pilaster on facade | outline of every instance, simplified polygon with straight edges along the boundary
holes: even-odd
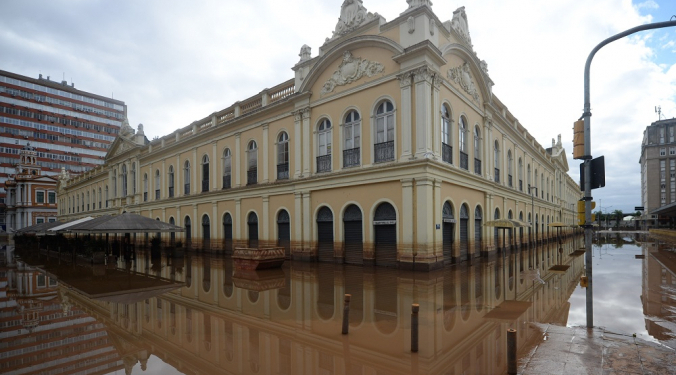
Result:
[[[405,178],[400,180],[402,188],[401,228],[402,238],[402,246],[400,258],[407,259],[412,262],[414,249],[416,245],[414,236],[416,223],[414,213],[413,178]]]
[[[263,174],[262,183],[269,183],[268,163],[269,165],[269,125],[265,123],[262,127],[263,133],[263,137],[262,141],[263,147]]]
[[[302,162],[303,168],[302,177],[308,177],[311,175],[312,167],[312,161],[310,151],[310,143],[311,145],[310,137],[313,132],[311,128],[310,117],[311,111],[309,107],[301,110],[302,116],[302,140],[301,140],[303,147],[303,158]]]
[[[242,155],[241,144],[241,133],[235,133],[235,155],[237,155],[235,158],[238,162],[232,163],[232,173],[235,177],[235,187],[241,187],[241,168],[240,166],[242,162],[240,161],[238,156]]]
[[[415,158],[424,158],[428,156],[433,156],[432,151],[432,139],[431,135],[432,125],[432,89],[434,77],[434,71],[425,66],[416,69],[414,72],[415,92],[416,114],[415,129],[416,138],[415,153]]]
[[[302,168],[302,152],[303,142],[301,134],[302,111],[293,111],[294,121],[294,133],[300,138],[293,143],[294,147],[294,174],[293,176],[295,179],[303,177],[301,172]]]
[[[413,155],[412,150],[412,100],[412,89],[411,85],[412,79],[412,72],[410,71],[397,75],[399,81],[401,93],[400,117],[402,137],[401,142],[402,153],[400,157],[400,161],[406,161],[411,159]]]

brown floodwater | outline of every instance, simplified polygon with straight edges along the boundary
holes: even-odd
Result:
[[[325,263],[285,262],[281,269],[252,272],[236,271],[231,258],[209,254],[162,254],[156,257],[140,250],[132,262],[120,258],[105,265],[73,264],[45,252],[5,249],[5,261],[0,270],[0,373],[216,374],[500,374],[507,373],[507,329],[516,329],[520,356],[531,350],[543,338],[539,329],[531,323],[551,323],[561,325],[585,325],[585,289],[578,284],[584,272],[584,256],[572,254],[583,244],[580,237],[537,247],[525,247],[426,273]],[[613,237],[602,239],[594,248],[595,324],[670,344],[675,330],[672,320],[676,282],[676,258],[670,246],[646,242],[638,245],[632,238]],[[418,353],[412,352],[411,319],[413,303],[419,305]],[[342,334],[344,294],[350,294],[348,334]]]

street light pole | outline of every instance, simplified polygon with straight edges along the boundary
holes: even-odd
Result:
[[[585,264],[587,280],[588,285],[586,291],[586,308],[587,328],[593,328],[593,303],[592,260],[592,239],[591,206],[592,199],[591,192],[592,188],[591,175],[591,135],[590,128],[591,116],[590,93],[590,69],[592,60],[595,54],[604,46],[614,41],[635,33],[641,31],[676,26],[676,21],[668,21],[638,26],[630,29],[606,39],[593,48],[588,57],[585,64],[584,77],[584,111],[580,119],[584,119],[584,154],[583,158],[584,170],[584,181],[585,221],[584,227],[585,237]]]

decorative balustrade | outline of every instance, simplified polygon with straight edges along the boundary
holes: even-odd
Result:
[[[374,145],[375,157],[375,163],[381,162],[385,162],[394,160],[394,141],[390,141],[388,142],[378,143]]]
[[[242,115],[252,112],[257,109],[262,107],[262,97],[259,97],[252,100],[242,104],[240,104],[240,108],[241,114]]]
[[[277,89],[273,88],[269,95],[270,95],[270,104],[283,99],[295,93],[295,83],[296,82],[292,81],[284,85],[280,86],[279,85]]]
[[[442,160],[447,163],[451,164],[453,163],[452,154],[452,146],[449,145],[445,143],[442,143]]]
[[[344,150],[343,153],[343,167],[348,167],[359,166],[360,164],[360,148],[351,148],[353,149]]]
[[[280,180],[285,179],[289,179],[289,163],[283,163],[277,165],[277,179]]]
[[[461,151],[460,152],[460,168],[467,170],[469,170],[468,163],[468,156],[465,152]]]
[[[326,172],[331,171],[331,154],[320,156],[319,155],[316,159],[317,163],[317,172]]]
[[[218,123],[220,124],[226,122],[235,118],[235,113],[234,109],[231,110],[223,114],[218,117]]]

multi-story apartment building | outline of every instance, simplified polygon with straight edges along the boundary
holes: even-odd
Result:
[[[14,174],[18,153],[29,142],[37,150],[37,162],[43,175],[57,175],[62,168],[75,173],[83,172],[103,163],[105,154],[119,131],[122,121],[126,115],[126,106],[124,102],[79,90],[72,83],[52,81],[49,77],[32,78],[0,70],[0,202],[5,199],[4,183]],[[0,204],[0,225],[5,225],[4,207]]]
[[[676,119],[668,119],[654,122],[645,129],[641,149],[641,154],[639,162],[641,166],[641,200],[645,211],[643,218],[650,227],[668,222],[668,217],[653,213],[660,208],[676,202]]]
[[[457,9],[451,21],[441,22],[431,9],[429,0],[409,1],[408,9],[391,22],[367,11],[360,2],[344,2],[335,31],[313,58],[309,45],[301,47],[300,60],[293,68],[295,77],[148,143],[142,134],[125,125],[106,156],[105,164],[74,178],[62,180],[59,190],[59,214],[62,219],[130,211],[185,227],[177,237],[196,246],[229,251],[234,247],[283,246],[292,258],[429,269],[483,255],[500,243],[495,230],[482,224],[491,219],[508,218],[534,223],[532,228],[516,234],[516,241],[541,240],[554,234],[546,224],[558,221],[574,224],[576,202],[581,196],[578,184],[568,176],[568,166],[560,138],[545,150],[494,94],[486,62],[479,59],[473,49],[464,8]]]

